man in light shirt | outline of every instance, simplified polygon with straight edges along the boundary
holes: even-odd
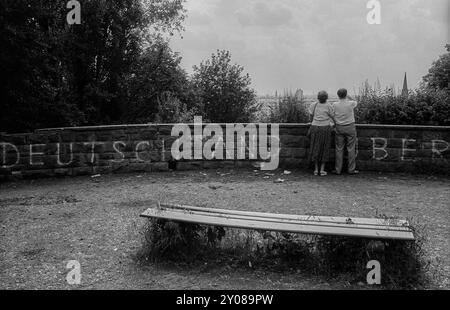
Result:
[[[348,98],[346,89],[340,89],[338,92],[339,101],[334,104],[336,128],[336,158],[335,173],[340,175],[342,173],[344,157],[344,151],[346,147],[348,151],[348,173],[353,175],[359,173],[356,169],[356,153],[357,135],[355,121],[354,110],[357,106],[357,102]]]

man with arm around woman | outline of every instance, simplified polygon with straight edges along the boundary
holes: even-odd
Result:
[[[331,137],[333,126],[335,126],[336,136],[335,140],[336,150],[336,161],[334,173],[340,175],[342,172],[345,147],[347,148],[349,161],[348,170],[348,174],[357,174],[356,165],[356,151],[357,137],[354,113],[357,103],[349,98],[345,89],[338,90],[339,101],[334,104],[328,103],[328,94],[324,91],[319,92],[318,97],[318,102],[311,105],[309,111],[312,120],[309,132],[310,142],[310,159],[315,165],[314,175],[327,176],[328,174],[325,170],[325,166],[329,161],[329,152],[331,144]]]

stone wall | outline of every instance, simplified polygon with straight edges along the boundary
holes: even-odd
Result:
[[[173,143],[179,138],[171,135],[174,125],[151,124],[153,125],[132,125],[46,129],[24,134],[12,134],[0,133],[0,175],[16,175],[25,177],[86,175],[131,172],[155,172],[177,170],[253,167],[256,162],[260,162],[259,153],[257,160],[249,160],[248,148],[245,159],[230,158],[222,160],[174,160],[171,151]],[[398,126],[372,125],[358,125],[358,166],[359,170],[390,171],[433,172],[450,174],[450,127]],[[280,168],[308,167],[307,157],[309,142],[307,138],[308,125],[298,124],[279,124],[280,152]],[[225,136],[224,140],[231,139]]]

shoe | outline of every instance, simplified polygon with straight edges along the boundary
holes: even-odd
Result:
[[[319,174],[319,172],[318,171],[314,171],[314,176],[318,176]]]
[[[349,172],[349,175],[358,175],[359,173],[359,171],[355,170],[356,171]]]
[[[332,174],[339,175],[340,175],[342,174],[336,171],[338,170],[334,170],[333,169]]]
[[[329,174],[327,172],[323,171],[321,173],[320,171],[320,176],[326,176]]]

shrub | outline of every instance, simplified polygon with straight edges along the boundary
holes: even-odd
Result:
[[[153,260],[163,259],[192,261],[203,255],[207,248],[213,246],[222,239],[225,234],[224,229],[220,227],[216,228],[193,224],[181,223],[158,219],[151,219],[144,231],[144,245],[142,255]]]
[[[275,99],[278,100],[268,105],[267,110],[261,112],[258,117],[258,121],[270,123],[309,123],[309,114],[307,110],[307,106],[303,96],[299,96],[290,92],[285,92],[281,98]]]
[[[450,126],[450,91],[445,89],[441,90],[422,87],[416,90],[410,92],[408,96],[396,95],[393,89],[386,89],[382,91],[365,87],[356,98],[359,103],[356,113],[356,119],[358,123],[367,124],[413,125],[425,125],[446,126]]]
[[[194,108],[189,110],[186,104],[182,102],[170,92],[166,92],[157,98],[158,106],[158,111],[155,117],[155,122],[160,123],[192,123],[196,114],[196,109]]]
[[[376,241],[365,239],[323,236],[319,238],[317,244],[319,264],[324,274],[346,273],[351,274],[354,281],[365,281],[368,270],[365,268],[367,263],[372,260],[377,260],[381,266],[381,276],[383,286],[393,288],[404,288],[408,289],[423,286],[426,282],[425,272],[428,268],[429,264],[423,260],[423,239],[421,238],[417,241],[401,241],[397,240],[383,241]],[[374,241],[379,244],[382,250],[377,250]]]
[[[393,86],[382,89],[379,84],[372,87],[367,81],[359,90],[359,92],[355,97],[358,102],[358,106],[355,112],[356,122],[362,124],[410,125],[450,126],[450,89],[446,88],[442,89],[432,88],[425,84],[414,90],[411,90],[407,96],[402,95],[398,95]],[[294,95],[290,92],[286,92],[281,98],[275,99],[271,102],[265,102],[261,104],[264,108],[260,109],[254,121],[260,122],[281,123],[309,123],[309,118],[306,100],[301,96]]]
[[[278,271],[295,270],[330,278],[344,276],[347,281],[355,283],[364,282],[369,271],[366,267],[369,261],[376,260],[381,263],[382,283],[383,287],[399,289],[423,287],[427,281],[425,274],[430,264],[424,260],[424,237],[420,231],[415,231],[416,241],[373,240],[358,238],[307,235],[259,231],[251,231],[235,229],[225,229],[221,227],[210,227],[201,225],[177,223],[163,220],[151,220],[145,232],[144,254],[146,258],[155,261],[182,263],[193,263],[201,265],[205,262],[213,262],[219,266],[229,264],[253,268],[265,268]]]

